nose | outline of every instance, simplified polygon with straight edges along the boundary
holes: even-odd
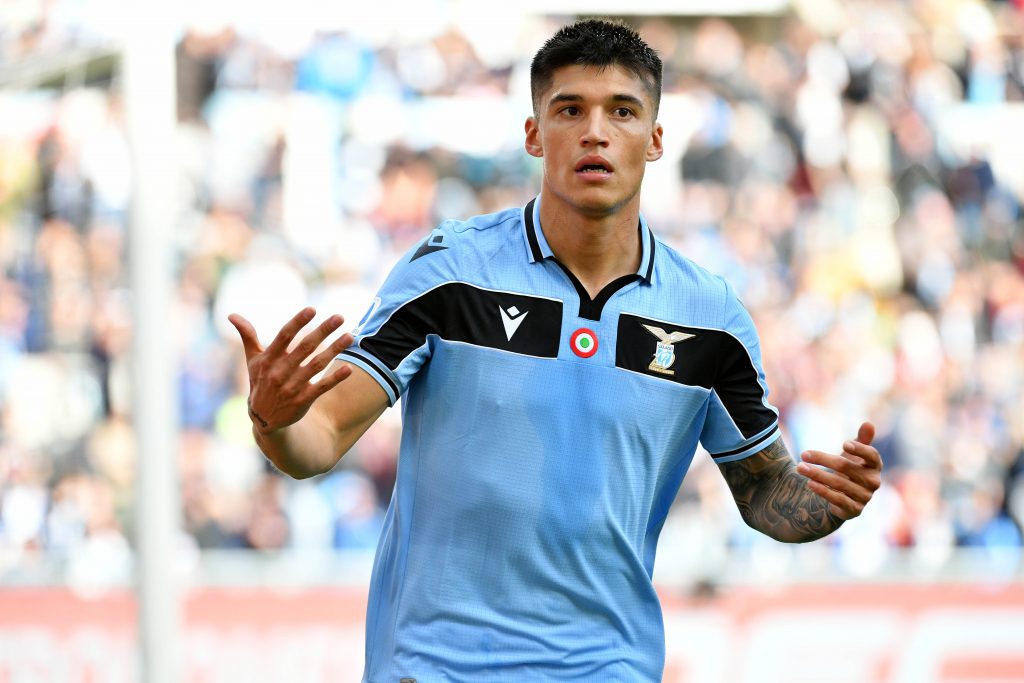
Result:
[[[592,146],[597,146],[604,147],[608,146],[609,140],[606,125],[607,123],[601,111],[596,107],[587,119],[585,129],[580,139],[581,144],[585,147]]]

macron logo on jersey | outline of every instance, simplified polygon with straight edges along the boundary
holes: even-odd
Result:
[[[508,341],[510,341],[527,315],[529,311],[520,312],[515,305],[511,306],[507,311],[499,305],[499,309],[501,316],[504,328]]]
[[[431,234],[419,247],[410,259],[410,263],[426,255],[439,251],[449,249],[444,243],[444,234],[438,229],[434,229]]]

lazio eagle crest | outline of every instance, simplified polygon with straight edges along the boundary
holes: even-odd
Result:
[[[678,331],[667,333],[661,328],[645,324],[641,324],[644,328],[659,340],[657,344],[653,359],[647,369],[652,371],[668,375],[673,375],[674,371],[669,369],[675,362],[674,344],[696,336],[689,333]]]

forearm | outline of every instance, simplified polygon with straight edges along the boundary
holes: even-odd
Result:
[[[260,429],[266,425],[261,416],[253,411],[251,405],[249,412],[258,446],[272,463],[283,472],[297,479],[306,478],[329,471],[381,415],[388,406],[387,397],[380,385],[363,370],[355,368],[351,376],[321,396],[298,421],[277,430]],[[336,361],[328,370],[328,374],[335,371],[342,363]]]
[[[751,527],[779,541],[797,543],[813,541],[832,533],[842,524],[843,520],[831,512],[829,502],[809,489],[807,485],[807,478],[797,472],[795,463],[780,438],[758,455],[721,466],[744,521]]]
[[[333,467],[351,444],[343,448],[336,436],[321,417],[314,406],[298,421],[286,427],[271,431],[261,431],[261,417],[250,409],[250,416],[253,421],[253,434],[258,446],[263,453],[279,470],[296,479],[302,479],[324,473]]]
[[[321,351],[316,350],[343,322],[342,316],[332,316],[288,350],[298,333],[315,316],[315,309],[307,307],[294,316],[281,330],[269,347],[263,348],[251,323],[236,313],[228,317],[239,332],[245,352],[250,388],[247,407],[257,445],[269,460],[281,471],[295,478],[306,478],[329,471],[388,406],[388,396],[382,387],[365,371],[338,360],[338,355],[352,344],[354,338],[348,333],[343,334]]]

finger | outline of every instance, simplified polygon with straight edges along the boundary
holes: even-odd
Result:
[[[314,352],[317,347],[332,333],[342,325],[344,319],[339,315],[331,315],[314,330],[304,337],[300,343],[296,345],[292,352],[300,359],[304,359]]]
[[[864,506],[856,501],[852,500],[843,494],[813,480],[808,480],[807,484],[809,489],[816,494],[830,503],[830,508],[833,514],[834,514],[842,519],[847,520],[860,515],[863,510]]]
[[[297,333],[307,324],[312,320],[315,314],[315,309],[311,307],[306,307],[300,311],[287,322],[280,330],[275,338],[266,350],[268,353],[276,355],[284,353]]]
[[[849,478],[806,463],[800,463],[797,467],[798,472],[811,480],[822,484],[834,490],[838,491],[863,504],[869,503],[874,491],[861,485]]]
[[[353,338],[351,334],[345,333],[340,337],[329,345],[324,351],[317,355],[301,368],[302,375],[307,381],[311,379],[329,365],[338,355],[352,344]]]
[[[859,468],[863,467],[863,463],[859,461],[859,455],[857,461],[846,456],[846,451],[843,455],[839,455],[813,450],[809,450],[801,454],[801,461],[810,463],[848,474]]]
[[[873,423],[865,421],[860,427],[858,433],[857,441],[862,444],[869,445],[871,444],[875,436],[876,431]]]
[[[803,462],[796,468],[803,474],[808,473],[800,466],[805,463],[828,468],[868,490],[873,493],[882,485],[882,479],[881,470],[877,467],[869,464],[857,456],[852,456],[844,452],[843,456],[838,456],[818,451],[808,451],[799,456]]]
[[[233,313],[228,316],[228,320],[236,329],[240,335],[247,360],[259,353],[263,350],[259,342],[257,334],[251,323],[241,315]]]
[[[844,454],[852,455],[861,460],[864,464],[872,469],[879,471],[882,469],[882,461],[879,452],[873,447],[858,441],[845,441],[843,447]]]
[[[310,385],[312,389],[312,395],[314,399],[319,397],[334,387],[347,378],[352,374],[352,366],[348,364],[343,364],[337,370],[321,378],[319,382]]]
[[[828,468],[843,475],[871,491],[878,490],[881,481],[879,465],[869,462],[869,458],[844,451],[843,455],[837,455],[816,451],[806,451],[800,455],[803,462]],[[873,455],[877,459],[877,451]],[[871,447],[864,447],[872,450]],[[798,470],[802,469],[798,465]]]

